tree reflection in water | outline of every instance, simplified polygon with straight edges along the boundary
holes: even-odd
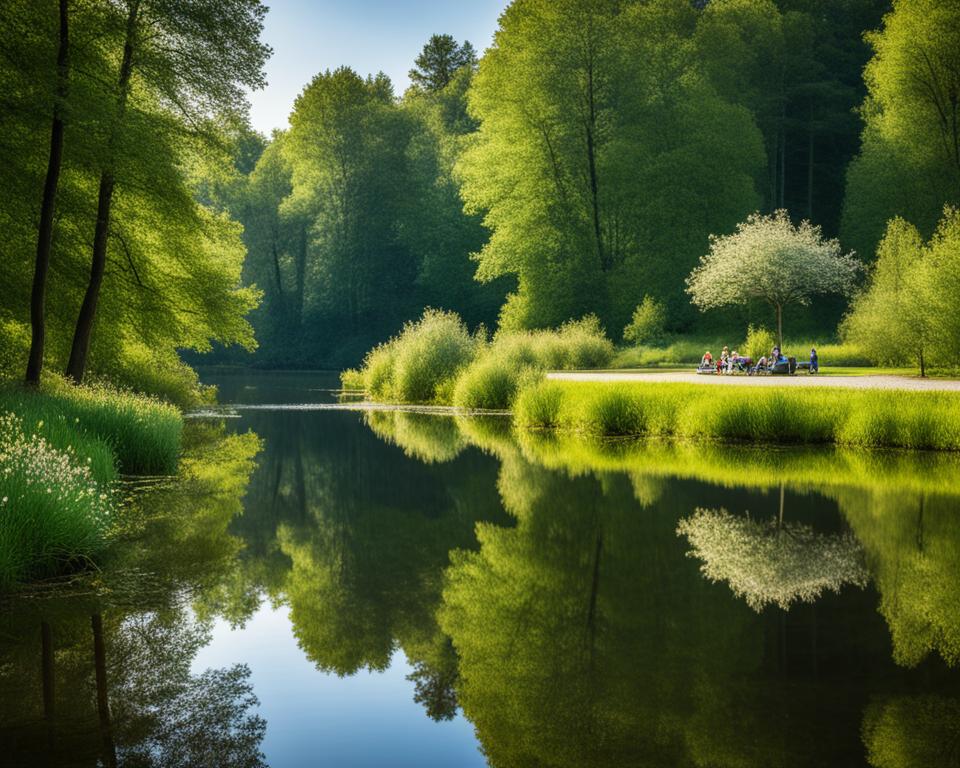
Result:
[[[960,457],[612,441],[513,433],[508,421],[385,412],[371,413],[251,412],[242,417],[265,441],[257,469],[250,477],[257,441],[209,427],[191,476],[196,486],[145,491],[152,509],[81,595],[56,600],[20,599],[0,639],[0,739],[40,765],[52,755],[70,754],[77,765],[108,764],[110,736],[120,764],[204,764],[194,749],[211,748],[235,765],[257,765],[262,727],[243,667],[195,676],[188,669],[215,616],[242,625],[264,599],[286,607],[302,652],[321,670],[340,675],[386,668],[399,649],[412,666],[413,695],[432,719],[450,719],[462,707],[492,766],[837,766],[951,763],[934,743],[956,739],[948,724],[958,699],[960,531],[952,489]],[[97,712],[93,614],[101,615],[109,709]],[[692,546],[724,583],[712,583],[686,554]],[[751,517],[693,510],[722,508],[751,511]]]
[[[227,529],[237,512],[260,444],[253,435],[228,436],[220,425],[204,425],[193,430],[194,444],[184,458],[180,477],[134,489],[127,521],[99,574],[69,583],[47,585],[7,599],[0,642],[0,741],[4,746],[4,764],[14,766],[227,766],[252,767],[264,765],[260,747],[266,724],[255,712],[257,704],[245,665],[193,674],[191,661],[209,640],[209,625],[191,606],[191,600],[222,582],[242,544]]]

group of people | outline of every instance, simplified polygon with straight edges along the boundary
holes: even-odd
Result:
[[[719,358],[715,360],[708,349],[701,360],[700,369],[705,370],[715,366],[717,374],[746,370],[751,373],[759,373],[773,370],[776,365],[789,363],[788,357],[784,356],[779,346],[774,346],[769,356],[762,356],[754,367],[752,358],[742,356],[735,350],[731,352],[728,347],[724,346]],[[816,348],[811,348],[810,354],[809,373],[817,373],[819,369],[819,363]]]

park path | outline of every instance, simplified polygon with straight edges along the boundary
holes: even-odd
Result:
[[[918,377],[891,375],[865,375],[857,376],[800,374],[793,376],[702,375],[684,371],[659,372],[655,371],[589,371],[585,372],[555,372],[547,374],[547,379],[561,381],[602,382],[635,382],[652,383],[675,382],[698,384],[705,386],[784,387],[834,387],[854,389],[869,389],[960,392],[960,380],[942,379],[922,379]]]

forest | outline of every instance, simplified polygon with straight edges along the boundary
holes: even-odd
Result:
[[[411,64],[411,87],[399,95],[387,77],[343,68],[319,73],[295,99],[286,129],[265,137],[250,129],[243,90],[264,86],[263,64],[271,52],[259,39],[266,8],[254,0],[222,4],[65,0],[59,4],[11,0],[0,11],[0,140],[5,295],[0,303],[0,363],[6,376],[20,377],[28,359],[34,379],[42,361],[78,380],[90,373],[173,399],[189,399],[195,381],[180,359],[273,367],[338,368],[353,364],[428,308],[457,312],[471,331],[540,329],[594,314],[616,342],[645,296],[662,310],[664,330],[673,337],[772,322],[761,301],[700,313],[685,291],[685,281],[715,236],[728,235],[751,214],[784,210],[794,223],[805,219],[869,266],[892,219],[910,228],[918,248],[927,237],[956,238],[956,222],[943,209],[960,202],[957,7],[939,0],[727,0],[518,0],[505,9],[490,50],[436,33]],[[852,296],[818,299],[818,310],[788,309],[794,329],[832,340]]]

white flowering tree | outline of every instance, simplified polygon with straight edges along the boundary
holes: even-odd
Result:
[[[725,510],[698,509],[693,516],[680,521],[677,532],[687,538],[692,548],[688,555],[701,560],[701,571],[709,580],[727,582],[734,594],[745,599],[749,606],[758,612],[771,603],[787,611],[794,601],[812,602],[826,590],[838,592],[845,583],[865,587],[868,579],[862,548],[851,534],[823,535],[800,523],[783,523],[782,518],[760,521],[733,515]]]
[[[832,293],[844,293],[851,290],[862,265],[853,254],[843,254],[837,240],[823,238],[820,228],[805,221],[794,227],[785,210],[780,210],[771,215],[753,214],[730,236],[711,236],[710,249],[687,279],[687,290],[694,304],[702,310],[743,303],[751,299],[760,299],[769,303],[776,313],[778,342],[783,347],[782,318],[783,307],[792,304],[808,305],[813,296]]]

